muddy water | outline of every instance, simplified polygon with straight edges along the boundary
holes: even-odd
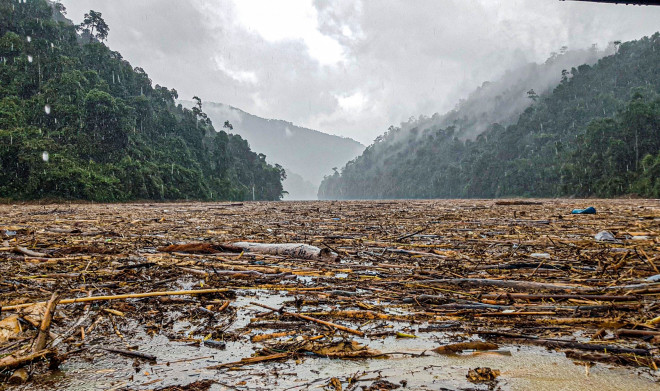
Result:
[[[26,386],[25,390],[60,389],[80,390],[137,389],[143,390],[175,385],[185,385],[204,378],[218,381],[211,390],[235,389],[246,390],[254,389],[283,390],[321,389],[333,376],[343,381],[356,374],[367,381],[358,384],[368,386],[380,375],[392,383],[406,382],[408,389],[433,390],[444,389],[489,389],[486,385],[475,386],[464,379],[469,368],[488,367],[502,371],[497,386],[504,390],[656,390],[660,389],[657,379],[660,374],[644,369],[631,369],[600,364],[590,367],[568,360],[562,353],[550,352],[538,347],[503,346],[497,352],[481,352],[447,356],[430,353],[426,356],[393,355],[388,359],[335,360],[313,357],[247,366],[237,370],[210,370],[205,367],[238,360],[252,355],[254,351],[247,334],[243,342],[228,342],[225,350],[170,341],[164,336],[149,337],[139,325],[135,323],[135,334],[126,335],[124,343],[117,338],[115,347],[136,346],[140,351],[158,356],[157,364],[119,356],[100,350],[93,339],[88,342],[94,357],[74,357],[63,364],[60,372],[49,378]],[[393,337],[377,340],[358,339],[358,341],[382,352],[422,353],[450,340],[451,336],[440,333],[416,333],[416,339],[398,339]],[[231,329],[243,328],[260,309],[249,305],[256,296],[239,296],[233,305],[238,309],[238,317]],[[258,302],[278,307],[292,298],[287,295],[258,292]],[[194,325],[181,321],[174,326],[177,331],[194,334]]]

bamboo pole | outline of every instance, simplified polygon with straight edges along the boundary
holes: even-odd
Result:
[[[310,321],[333,328],[353,334],[360,336],[364,336],[363,332],[340,325],[318,319],[304,315],[300,314],[283,311],[281,311],[276,308],[272,307],[262,304],[254,302],[250,302],[250,304],[262,307],[268,309],[272,311],[279,312],[285,315],[297,317],[306,320]]]
[[[220,288],[218,289],[184,290],[178,291],[161,291],[141,293],[126,294],[105,296],[95,296],[70,299],[64,299],[59,302],[59,304],[70,304],[97,301],[104,301],[134,298],[154,297],[161,296],[190,295],[194,295],[226,292],[230,290],[224,288]],[[37,302],[35,303],[28,303],[6,306],[1,307],[1,311],[6,311],[15,310],[31,306],[37,304],[47,303],[45,302]]]
[[[230,367],[246,365],[252,364],[269,361],[277,360],[291,357],[294,353],[287,352],[283,353],[279,353],[271,355],[265,356],[260,356],[254,357],[244,358],[239,361],[231,362],[213,366],[206,367],[205,369],[220,369]]]

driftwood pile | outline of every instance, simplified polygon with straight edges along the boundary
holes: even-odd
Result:
[[[216,362],[210,369],[231,368],[308,356],[361,359],[420,353],[376,351],[356,341],[389,337],[414,338],[414,332],[440,332],[461,335],[457,344],[429,345],[427,354],[457,354],[464,350],[489,350],[508,345],[531,344],[563,351],[572,359],[657,369],[660,362],[660,203],[652,200],[590,200],[464,201],[298,202],[227,204],[188,203],[109,205],[0,205],[0,381],[21,384],[67,361],[100,350],[138,360],[158,361],[158,357],[127,343],[137,326],[150,335],[163,335],[175,342],[197,343],[220,348],[232,340],[253,344],[257,354],[236,361]],[[184,319],[200,325],[195,335],[176,334],[171,325]],[[286,292],[289,299],[282,308],[260,300],[265,292]],[[570,215],[571,209],[595,206],[597,215]],[[615,241],[602,241],[594,238],[601,230],[611,233]],[[231,326],[241,315],[251,318],[237,330]],[[171,319],[164,314],[178,313],[181,319]],[[237,297],[258,293],[239,303]],[[223,320],[209,325],[199,319]]]

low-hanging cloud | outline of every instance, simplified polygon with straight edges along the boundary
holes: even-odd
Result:
[[[391,125],[421,114],[443,113],[484,81],[496,79],[507,70],[528,61],[542,61],[561,47],[584,48],[596,44],[604,48],[610,41],[635,39],[659,29],[660,7],[641,7],[546,0],[509,0],[505,2],[486,0],[361,0],[298,0],[294,1],[252,0],[247,5],[236,0],[63,0],[70,18],[78,23],[89,9],[100,11],[110,26],[109,45],[137,66],[142,66],[156,83],[177,89],[183,99],[198,95],[204,100],[226,103],[262,117],[286,119],[300,125],[369,142]]]

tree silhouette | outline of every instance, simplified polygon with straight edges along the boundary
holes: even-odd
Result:
[[[539,98],[538,94],[533,90],[535,89],[530,89],[527,93],[528,98],[529,98],[535,102],[539,99]]]
[[[94,37],[103,42],[107,38],[109,31],[109,27],[104,20],[101,13],[90,9],[90,12],[85,14],[83,21],[78,27],[78,29],[90,34],[90,43]]]

